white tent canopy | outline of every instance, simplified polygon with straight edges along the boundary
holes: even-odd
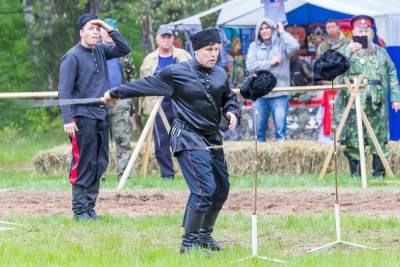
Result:
[[[169,25],[180,26],[196,26],[201,27],[200,18],[211,14],[215,12],[220,12],[218,17],[217,24],[221,26],[238,27],[254,26],[258,20],[264,16],[263,5],[260,0],[232,0],[225,3],[190,17],[172,23]],[[285,10],[288,13],[306,4],[309,4],[330,10],[351,15],[362,14],[369,15],[375,17],[379,15],[387,14],[400,13],[400,6],[397,0],[362,0],[364,1],[356,0],[287,0],[285,3]]]
[[[376,26],[378,30],[378,34],[385,42],[387,46],[400,46],[400,35],[398,34],[397,34],[400,28],[400,14],[387,14],[385,15],[381,15],[375,16],[375,18]]]

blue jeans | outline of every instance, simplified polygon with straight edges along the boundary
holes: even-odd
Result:
[[[268,124],[269,114],[272,113],[272,115],[275,127],[275,132],[276,140],[286,140],[286,119],[288,111],[289,105],[289,96],[278,96],[280,97],[268,98],[259,98],[255,101],[254,106],[253,118],[254,124],[256,128],[258,141],[265,142],[266,140],[266,132],[268,128]],[[255,112],[257,109],[257,121],[256,119]]]

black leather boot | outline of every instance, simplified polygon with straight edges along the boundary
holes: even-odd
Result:
[[[373,167],[373,177],[376,178],[384,178],[385,176],[385,169],[379,156],[377,155],[373,155],[373,159],[372,163]]]
[[[180,253],[188,253],[195,249],[199,248],[198,240],[200,232],[200,227],[203,220],[205,214],[203,213],[199,213],[191,208],[187,208],[184,227],[185,234],[182,237],[182,241],[180,249]]]
[[[214,226],[220,210],[214,211],[216,210],[209,210],[205,215],[202,223],[200,228],[199,243],[202,248],[205,248],[210,249],[213,251],[219,251],[221,250],[221,246],[211,235],[213,231]]]
[[[89,220],[91,219],[88,213],[87,212],[86,189],[84,187],[77,185],[72,185],[72,208],[74,215],[74,219],[79,220]]]
[[[345,155],[348,161],[350,170],[351,176],[356,177],[360,177],[361,175],[361,170],[360,161],[356,159],[355,159],[346,151],[344,151],[344,155]]]
[[[92,220],[96,220],[100,218],[99,217],[96,213],[94,208],[96,203],[96,202],[99,192],[100,181],[96,181],[96,182],[87,188],[87,193],[86,197],[87,203],[87,212]]]

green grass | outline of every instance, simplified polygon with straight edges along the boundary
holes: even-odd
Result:
[[[29,170],[22,170],[14,169],[12,170],[0,170],[0,188],[9,188],[33,190],[61,190],[70,188],[67,176],[38,175]],[[331,173],[323,180],[318,180],[316,175],[280,176],[276,175],[264,176],[259,176],[258,185],[261,188],[295,188],[300,189],[309,188],[334,187],[334,180]],[[134,176],[127,181],[126,189],[153,188],[160,188],[168,190],[178,190],[187,188],[185,181],[181,176],[177,176],[173,182],[163,180],[157,175],[151,175],[145,178]],[[239,177],[235,176],[230,178],[231,184],[231,188],[236,189],[247,189],[252,187],[254,182],[254,178],[250,176]],[[369,179],[369,187],[381,187],[400,188],[400,177],[394,178],[387,178],[383,180],[377,180]],[[340,175],[339,182],[341,187],[356,188],[361,188],[361,182],[359,179],[344,175]],[[102,188],[117,188],[117,179],[115,175],[108,175],[105,182],[102,182]]]
[[[0,232],[0,266],[168,266],[274,266],[274,263],[255,260],[238,263],[234,261],[250,255],[251,218],[249,214],[239,213],[223,214],[217,225],[215,234],[224,245],[225,249],[209,258],[198,252],[185,256],[179,255],[178,250],[181,233],[180,226],[182,214],[170,214],[148,217],[134,217],[104,215],[100,221],[92,223],[76,222],[64,216],[18,217],[11,214],[0,219],[21,223],[12,231]],[[320,215],[259,216],[259,254],[286,259],[289,263],[285,266],[400,266],[400,220],[395,218],[382,218],[345,214],[342,218],[342,239],[379,248],[378,250],[366,250],[343,247],[314,254],[303,254],[307,249],[321,245],[334,240],[334,219],[330,210]],[[60,190],[70,190],[70,185],[66,176],[38,175],[32,172],[29,162],[38,151],[66,142],[65,136],[54,136],[48,135],[19,138],[13,141],[0,138],[0,189],[35,190],[39,191]],[[258,183],[260,188],[294,189],[330,187],[334,185],[333,175],[329,174],[324,180],[319,181],[315,175],[282,176],[278,175],[260,176]],[[188,190],[182,177],[178,177],[172,182],[166,182],[156,175],[152,175],[145,178],[132,177],[127,184],[126,189],[153,188],[168,190]],[[252,175],[243,177],[231,177],[232,189],[250,189],[254,181]],[[369,187],[400,188],[400,176],[381,181],[369,180]],[[349,188],[360,188],[361,180],[340,175],[340,185]],[[117,184],[115,175],[110,174],[102,184],[102,188],[116,188]]]
[[[254,260],[239,264],[234,261],[251,254],[250,243],[251,224],[249,214],[222,215],[217,224],[215,236],[224,244],[225,249],[209,258],[198,252],[185,256],[179,255],[178,250],[181,232],[179,225],[181,221],[181,215],[169,215],[137,218],[119,217],[106,215],[98,222],[77,222],[61,216],[30,218],[11,217],[7,219],[22,223],[12,231],[0,232],[0,266],[7,266],[271,266],[273,263]],[[288,261],[288,266],[397,266],[400,262],[400,220],[391,218],[381,219],[363,216],[342,216],[343,239],[379,248],[376,250],[366,250],[344,247],[313,254],[304,254],[306,249],[332,241],[334,237],[333,218],[329,213],[318,216],[303,216],[269,217],[259,216],[259,254],[282,258]]]
[[[24,164],[30,164],[32,159],[39,151],[49,149],[61,144],[69,141],[64,134],[55,131],[51,131],[51,133],[45,134],[33,134],[29,132],[23,134],[27,135],[19,134],[18,136],[8,135],[4,134],[0,135],[0,168],[10,168],[14,166],[18,169],[18,165]]]

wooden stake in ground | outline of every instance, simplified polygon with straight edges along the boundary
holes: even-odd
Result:
[[[144,149],[142,159],[142,163],[141,170],[140,174],[142,178],[146,177],[148,174],[148,167],[150,155],[152,147],[152,139],[153,133],[152,135],[155,125],[155,121],[154,121],[151,129],[146,139],[146,144],[145,142]],[[164,111],[163,110],[162,106],[160,106],[159,113],[161,119],[165,128],[168,133],[170,132],[171,127],[166,116]]]
[[[153,135],[152,135],[154,127],[154,121],[153,123],[150,130],[148,135],[147,136],[143,150],[142,163],[140,175],[143,179],[144,178],[148,175],[148,165],[151,151],[152,147],[152,143]]]
[[[147,136],[149,135],[151,128],[154,123],[156,115],[161,105],[161,103],[163,99],[161,96],[156,102],[143,130],[143,131],[136,145],[132,154],[125,170],[120,180],[118,185],[117,190],[121,190],[125,185],[127,181],[129,175],[137,158],[138,158],[140,152],[143,146]]]
[[[359,150],[360,164],[361,174],[362,188],[366,188],[368,187],[366,170],[365,151],[364,137],[362,120],[361,117],[361,109],[362,109],[360,97],[358,90],[358,88],[355,88],[356,94],[355,104],[356,108],[356,112],[357,128],[358,136]]]

